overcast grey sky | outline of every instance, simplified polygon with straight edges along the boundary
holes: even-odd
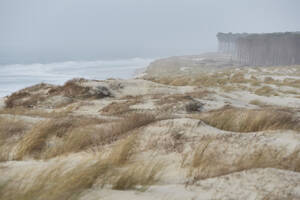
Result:
[[[217,47],[215,36],[217,32],[275,32],[300,31],[300,0],[294,0],[0,0],[0,63],[45,62],[51,62],[71,60],[117,59],[135,57],[152,57],[189,54],[195,54],[207,51],[215,51]]]

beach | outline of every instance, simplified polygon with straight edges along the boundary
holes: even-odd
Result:
[[[154,59],[134,58],[133,59],[117,60],[84,61],[70,61],[66,62],[42,64],[38,63],[34,64],[14,64],[0,65],[0,97],[3,97],[11,93],[26,87],[43,82],[44,83],[57,84],[61,84],[73,78],[82,78],[104,80],[108,78],[114,78],[127,79],[135,76],[137,70],[141,70],[149,65],[149,63]]]
[[[263,67],[239,66],[228,57],[215,54],[163,58],[150,63],[143,74],[136,78],[100,80],[79,78],[70,80],[61,85],[49,84],[38,84],[18,91],[0,101],[0,161],[0,173],[5,175],[0,177],[0,198],[5,199],[20,199],[24,197],[42,200],[71,199],[93,200],[98,199],[143,199],[148,200],[153,199],[191,199],[196,200],[219,199],[247,199],[251,200],[280,199],[287,200],[300,198],[300,114],[300,90],[299,86],[300,66],[285,66]]]

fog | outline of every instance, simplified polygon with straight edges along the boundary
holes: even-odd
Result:
[[[0,0],[0,64],[13,63],[43,63],[75,60],[122,59],[138,57],[151,58],[175,55],[196,54],[209,51],[217,51],[216,32],[275,32],[296,31],[300,30],[300,1],[296,0],[181,0],[42,0]]]

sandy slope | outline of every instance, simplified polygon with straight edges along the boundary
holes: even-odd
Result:
[[[233,124],[238,124],[249,110],[287,114],[299,121],[300,97],[299,87],[292,82],[285,86],[283,82],[265,81],[265,77],[272,77],[279,80],[299,78],[299,67],[253,68],[247,67],[231,69],[233,64],[229,58],[208,54],[199,56],[178,57],[154,62],[147,71],[146,77],[182,76],[191,79],[197,75],[222,72],[222,78],[226,74],[234,75],[234,71],[242,72],[244,77],[254,76],[261,81],[260,86],[246,82],[229,82],[237,87],[235,90],[224,90],[224,84],[216,85],[198,85],[192,84],[180,86],[173,84],[163,84],[142,79],[96,81],[98,80],[75,80],[70,87],[44,86],[23,90],[31,95],[18,95],[12,105],[21,105],[22,110],[4,108],[3,98],[0,102],[0,120],[19,120],[29,124],[33,127],[41,121],[58,119],[62,121],[71,116],[76,117],[73,126],[81,120],[89,119],[79,126],[84,127],[81,133],[92,139],[88,146],[48,158],[50,151],[69,145],[68,137],[56,135],[47,136],[42,144],[21,158],[17,157],[21,142],[30,132],[17,134],[1,143],[0,184],[0,197],[3,198],[8,191],[7,187],[16,193],[25,188],[30,187],[50,171],[58,174],[57,181],[64,182],[59,178],[73,169],[87,169],[101,157],[100,164],[108,157],[115,147],[129,135],[134,135],[136,139],[130,159],[125,165],[117,165],[115,173],[121,170],[125,173],[132,163],[156,163],[161,162],[165,165],[157,175],[157,181],[147,186],[145,190],[141,190],[140,185],[124,190],[112,189],[113,181],[103,186],[100,175],[89,187],[85,187],[75,199],[90,200],[107,199],[189,199],[193,200],[202,199],[300,199],[300,137],[298,128],[283,128],[246,132],[241,132],[226,130],[205,122],[204,118],[212,115],[215,110],[232,109],[239,112],[233,120]],[[155,120],[121,134],[113,140],[105,141],[117,128],[113,129],[121,121],[127,120],[131,113],[147,113],[155,116]],[[274,95],[264,95],[254,90],[264,86],[272,87],[278,94]],[[74,134],[71,129],[64,129],[63,134]],[[105,121],[98,124],[88,122],[96,119]],[[36,101],[29,98],[34,95],[41,97]],[[188,105],[196,105],[196,109],[189,110]],[[0,134],[7,133],[0,128]],[[52,184],[49,177],[48,188]],[[85,178],[80,176],[78,181]],[[190,72],[195,72],[192,77]],[[116,167],[111,163],[111,168]],[[52,199],[49,197],[41,199]]]
[[[4,98],[0,98],[0,109],[4,108],[5,104],[4,102]]]

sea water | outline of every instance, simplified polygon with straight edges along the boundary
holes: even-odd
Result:
[[[137,71],[147,67],[154,59],[132,58],[134,59],[117,60],[103,61],[105,60],[91,61],[73,61],[54,63],[42,64],[38,63],[34,64],[16,64],[0,65],[0,97],[3,97],[23,88],[40,83],[61,84],[73,78],[82,78],[103,80],[109,78],[114,78],[127,79],[133,77]]]

